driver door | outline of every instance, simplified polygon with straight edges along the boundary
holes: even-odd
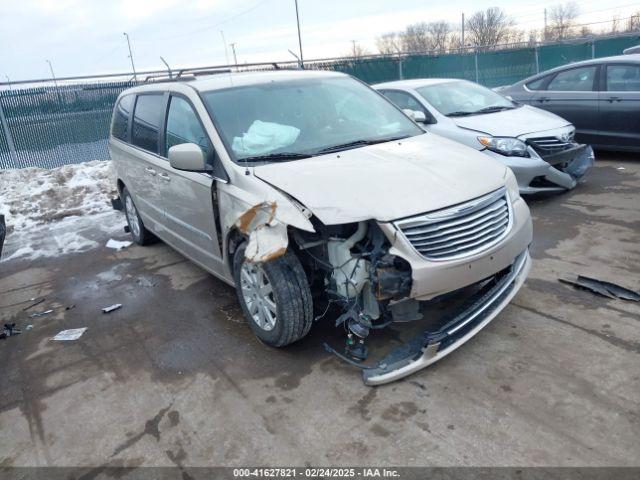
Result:
[[[221,271],[223,263],[218,238],[219,233],[216,226],[216,218],[219,214],[214,199],[215,179],[208,173],[182,171],[172,168],[167,158],[169,147],[185,143],[195,143],[201,147],[210,163],[214,162],[216,158],[215,151],[192,103],[184,96],[172,93],[168,98],[167,112],[162,136],[164,161],[158,171],[158,182],[165,214],[166,235],[172,245],[197,263],[212,271]]]

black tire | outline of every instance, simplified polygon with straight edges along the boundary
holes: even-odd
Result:
[[[144,225],[139,215],[134,202],[126,187],[124,187],[122,191],[122,200],[123,208],[132,237],[135,242],[140,245],[148,245],[155,242],[156,238]],[[131,202],[129,206],[133,209],[128,208],[128,202]]]
[[[298,341],[308,334],[313,322],[313,304],[308,281],[301,263],[295,254],[289,251],[284,255],[276,259],[258,265],[249,263],[249,266],[257,265],[261,268],[271,286],[272,292],[272,297],[275,302],[276,312],[275,324],[271,330],[266,330],[259,325],[250,312],[241,287],[241,270],[245,261],[245,252],[246,244],[242,244],[235,252],[233,263],[233,270],[237,296],[243,312],[255,335],[265,344],[275,347],[282,347]]]

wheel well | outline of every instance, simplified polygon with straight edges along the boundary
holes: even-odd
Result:
[[[118,179],[117,182],[117,189],[120,197],[120,194],[121,196],[123,190],[125,186],[124,182],[120,179]]]
[[[231,272],[233,270],[233,260],[234,254],[238,247],[245,241],[246,241],[246,237],[234,226],[229,232],[227,236],[226,248],[227,254],[227,262]]]

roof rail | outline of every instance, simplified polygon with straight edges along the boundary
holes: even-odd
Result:
[[[168,82],[191,81],[195,80],[197,76],[204,75],[209,75],[231,73],[232,69],[214,69],[204,67],[206,68],[187,68],[178,70],[175,74],[159,74],[146,76],[144,80],[145,83],[158,82]]]

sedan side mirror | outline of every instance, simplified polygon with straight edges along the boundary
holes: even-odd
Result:
[[[201,147],[193,143],[186,143],[169,147],[168,156],[171,167],[180,170],[198,172],[210,171],[209,167],[206,163],[204,152],[202,151]]]
[[[403,112],[413,120],[414,122],[419,123],[427,123],[427,119],[425,113],[421,111],[417,110],[407,109],[403,109]]]

